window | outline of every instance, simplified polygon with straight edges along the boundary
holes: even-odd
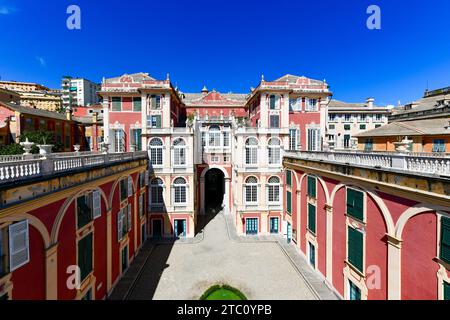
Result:
[[[176,178],[174,181],[174,203],[177,204],[186,204],[186,187],[187,189],[186,181],[185,179],[180,177],[181,178]]]
[[[376,123],[375,128],[378,128],[382,126],[381,124],[377,124]]]
[[[229,147],[230,145],[230,133],[228,132],[223,132],[223,146],[225,147]]]
[[[349,300],[361,300],[361,291],[353,282],[349,280]]]
[[[150,161],[153,166],[162,166],[163,162],[163,144],[162,140],[158,138],[155,138],[150,141]]]
[[[246,153],[246,158],[245,163],[248,165],[256,165],[258,161],[257,152],[258,154],[258,140],[252,137],[247,139],[245,148],[246,150],[245,155]]]
[[[328,116],[329,122],[335,122],[336,120],[336,114],[329,114]]]
[[[289,99],[289,111],[299,111],[301,110],[301,106],[302,100],[301,98],[296,98],[298,99]]]
[[[129,215],[128,210],[129,207],[124,207],[119,210],[117,217],[117,231],[118,241],[121,241],[123,238],[127,233],[129,229],[128,222],[129,219],[128,216]]]
[[[5,275],[9,272],[8,261],[8,233],[7,228],[2,228],[4,229],[0,229],[0,278]]]
[[[366,151],[373,151],[373,139],[371,138],[369,138],[365,140],[364,149]]]
[[[160,128],[162,127],[161,120],[161,115],[152,115],[150,116],[149,116],[147,121],[147,125],[152,128]]]
[[[344,124],[344,130],[349,131],[351,129],[351,125],[346,124],[345,126]]]
[[[450,218],[442,216],[441,219],[441,235],[440,254],[440,258],[441,260],[447,262],[445,263],[450,263]]]
[[[328,139],[330,142],[334,142],[335,138],[335,135],[334,134],[330,134],[328,135]]]
[[[181,138],[179,138],[174,140],[173,145],[174,162],[174,166],[182,166],[186,165],[186,145],[185,141]]]
[[[310,204],[308,204],[308,230],[315,234],[316,232],[316,208],[314,205]]]
[[[292,186],[292,172],[291,170],[287,170],[286,173],[286,185],[288,186]]]
[[[292,213],[292,193],[290,191],[286,191],[286,211],[290,216]]]
[[[434,139],[433,142],[433,152],[446,152],[446,148],[445,141],[444,139]]]
[[[138,206],[139,217],[142,217],[144,213],[144,198],[143,194],[140,194],[139,197],[138,205],[139,207]]]
[[[92,193],[93,195],[93,217],[94,219],[100,217],[101,215],[101,195],[100,191],[97,190]]]
[[[120,200],[121,202],[126,200],[128,198],[128,194],[127,181],[126,179],[122,179],[120,182]]]
[[[298,150],[298,149],[300,142],[300,130],[298,129],[289,129],[289,150],[294,151]]]
[[[271,217],[270,220],[270,232],[271,234],[275,234],[279,232],[279,218],[275,217]]]
[[[365,124],[361,124],[359,128],[361,129],[359,130],[366,130],[366,125]]]
[[[133,97],[133,111],[138,112],[140,112],[142,109],[142,104],[141,97]]]
[[[269,100],[270,104],[268,105],[270,105],[270,109],[276,109],[278,102],[278,96],[274,95],[270,95]]]
[[[280,116],[278,115],[270,115],[270,128],[280,128]]]
[[[270,177],[268,181],[268,202],[271,203],[279,203],[280,199],[280,179],[277,177]]]
[[[444,300],[449,301],[450,301],[450,283],[446,282],[444,282],[444,287],[443,294],[444,292],[443,298]]]
[[[335,125],[333,124],[332,126],[330,123],[329,128],[331,130],[335,130]]]
[[[359,117],[359,121],[362,122],[366,122],[367,117],[366,116],[365,114],[360,114]]]
[[[347,196],[346,205],[347,214],[352,217],[357,219],[361,221],[364,221],[364,195],[362,192],[349,188],[347,188],[346,195]]]
[[[115,152],[124,152],[125,150],[125,135],[123,130],[114,130],[114,135],[115,143],[114,147]]]
[[[361,272],[365,272],[363,270],[363,234],[359,231],[351,227],[348,227],[348,248],[347,254],[348,262],[358,270]]]
[[[315,268],[316,258],[315,246],[312,243],[308,242],[308,250],[309,262],[312,267]]]
[[[246,234],[249,235],[256,235],[258,232],[258,218],[248,218],[245,220],[246,228]]]
[[[134,148],[135,151],[141,151],[142,149],[142,138],[141,140],[142,133],[142,129],[131,129],[130,132],[130,144],[135,147]]]
[[[381,114],[376,114],[375,117],[375,121],[378,122],[382,122],[383,118],[383,115]]]
[[[344,135],[344,141],[343,139],[344,144],[344,148],[349,148],[350,146],[350,142],[351,136],[349,135]]]
[[[80,269],[80,280],[82,281],[86,279],[89,274],[93,271],[93,233],[91,232],[80,240],[78,242],[78,266]]]
[[[163,190],[164,184],[161,178],[156,178],[151,181],[150,188],[150,204],[153,210],[154,209],[161,208],[163,205]]]
[[[318,109],[318,100],[316,99],[307,99],[306,102],[306,111],[317,111]]]
[[[151,98],[151,109],[160,109],[161,105],[161,97],[158,95],[152,95]]]
[[[321,147],[321,140],[320,133],[320,129],[313,129],[309,128],[307,132],[308,132],[308,151],[320,151]]]
[[[121,111],[122,109],[122,101],[121,97],[112,97],[112,111]]]
[[[219,147],[221,146],[220,139],[221,134],[220,129],[218,126],[211,126],[209,129],[209,147]]]
[[[312,198],[316,198],[316,178],[311,176],[307,176],[307,192],[308,196]]]
[[[344,114],[344,121],[346,122],[350,122],[352,117],[351,116],[350,114]]]
[[[77,222],[78,230],[82,228],[93,220],[93,198],[92,193],[88,193],[77,198],[77,204],[76,208],[77,212]]]
[[[268,151],[269,165],[280,164],[281,160],[281,155],[280,140],[276,138],[272,138],[269,140],[268,147]]]
[[[258,185],[257,183],[258,181],[256,177],[251,176],[246,179],[245,184],[245,202],[248,204],[257,204],[258,198]]]

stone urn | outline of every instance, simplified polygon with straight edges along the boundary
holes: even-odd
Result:
[[[411,151],[412,143],[413,141],[408,139],[408,137],[405,137],[402,141],[398,142],[394,142],[395,148],[396,151],[400,153],[407,153]]]
[[[23,148],[25,152],[24,155],[26,156],[31,155],[30,151],[35,144],[34,142],[30,142],[27,137],[25,141],[26,142],[20,142],[20,144]]]
[[[80,152],[80,147],[82,147],[78,144],[74,145],[73,146],[75,152],[78,153]]]
[[[107,153],[108,153],[109,146],[110,144],[105,142],[101,142],[103,143],[100,143],[101,152],[106,154]]]
[[[42,158],[46,158],[52,153],[52,149],[54,145],[49,145],[45,144],[43,145],[37,145],[37,146],[39,149],[39,154],[44,157]]]

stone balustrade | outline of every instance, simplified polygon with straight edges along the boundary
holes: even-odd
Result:
[[[419,154],[409,153],[411,154],[367,152],[313,152],[300,151],[296,152],[286,152],[285,157],[290,157],[308,160],[326,161],[342,163],[350,165],[355,165],[366,166],[383,169],[391,169],[411,172],[444,176],[450,176],[450,155],[446,154],[429,154],[423,153]]]
[[[45,176],[49,176],[58,173],[74,170],[87,168],[112,163],[144,159],[148,158],[146,150],[132,153],[112,153],[104,154],[96,152],[72,153],[57,153],[51,154],[46,158],[42,158],[38,155],[18,156],[6,157],[2,158],[3,162],[0,162],[0,184],[15,182],[20,179],[24,179]],[[15,158],[15,161],[10,160]]]

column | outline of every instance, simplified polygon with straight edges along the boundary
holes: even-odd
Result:
[[[112,218],[111,220],[112,209],[109,209],[106,216],[107,224],[107,276],[107,294],[109,294],[111,289],[112,289],[112,246]]]
[[[229,198],[230,190],[230,183],[231,179],[229,178],[225,178],[225,190],[223,202],[224,212],[224,214],[229,214],[230,212],[230,200],[229,202],[230,196]]]
[[[104,126],[103,124],[104,130],[104,140],[106,143],[110,143],[110,136],[109,138],[110,133],[109,112],[109,97],[103,97],[103,103],[102,101],[103,107],[103,120]]]
[[[57,266],[57,254],[58,244],[54,244],[45,250],[46,264],[46,300],[57,300],[57,277],[58,273]]]
[[[387,238],[388,252],[388,270],[387,274],[388,282],[388,300],[401,300],[401,246],[402,240],[396,238],[386,233]]]
[[[297,220],[297,243],[299,250],[301,247],[301,242],[302,240],[300,234],[301,236],[301,190],[296,190],[295,195],[296,193],[296,205],[297,203],[296,209],[297,209],[295,213],[293,211],[292,215],[296,214]],[[294,179],[293,172],[292,174],[292,179]]]
[[[333,242],[332,244],[333,239],[332,234],[333,236],[333,209],[331,205],[327,204],[325,207],[326,211],[326,279],[330,282],[328,283],[332,284],[332,265],[333,253],[332,255],[333,249]]]

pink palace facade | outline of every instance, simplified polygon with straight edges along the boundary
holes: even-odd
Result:
[[[104,80],[99,93],[103,99],[105,141],[109,144],[109,151],[116,152],[148,150],[151,176],[149,197],[150,225],[150,235],[154,237],[193,237],[198,215],[222,210],[233,216],[239,234],[259,235],[290,232],[289,225],[283,222],[283,180],[282,160],[285,152],[301,150],[321,151],[325,133],[326,108],[331,93],[326,82],[290,75],[286,75],[273,81],[262,80],[249,94],[221,93],[204,88],[198,93],[184,93],[173,87],[169,79],[157,80],[142,72]]]

